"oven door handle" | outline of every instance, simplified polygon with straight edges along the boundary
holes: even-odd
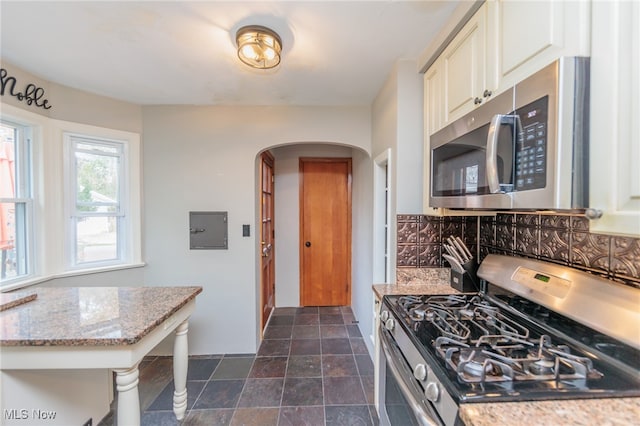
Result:
[[[404,379],[401,369],[405,370],[405,375],[409,375],[409,377],[413,377],[413,373],[406,367],[402,368],[403,357],[390,341],[386,331],[382,329],[380,330],[381,344],[386,360],[386,366],[390,367],[390,371],[394,377],[400,390],[407,401],[420,424],[424,426],[439,426],[442,424],[438,419],[438,417],[428,401],[424,400],[422,405],[416,396],[423,394],[413,383],[409,384]],[[428,406],[429,413],[424,409]]]

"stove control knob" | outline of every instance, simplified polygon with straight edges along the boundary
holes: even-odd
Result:
[[[395,322],[393,318],[389,318],[385,323],[385,328],[390,331],[394,329],[395,325]]]
[[[423,364],[417,364],[413,371],[414,377],[418,380],[423,381],[426,379],[427,375],[427,369],[425,365]]]
[[[425,395],[428,400],[432,402],[437,402],[439,395],[440,391],[438,386],[436,382],[431,382],[426,385],[425,391]]]
[[[386,311],[382,311],[380,315],[380,319],[383,323],[386,322],[389,317],[389,312],[385,310]]]

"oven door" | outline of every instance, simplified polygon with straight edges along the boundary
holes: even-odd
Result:
[[[434,409],[426,399],[419,383],[414,377],[411,369],[389,332],[380,327],[379,331],[380,347],[380,362],[379,369],[380,385],[379,416],[381,425],[395,425],[399,426],[420,425],[439,426],[443,425]]]

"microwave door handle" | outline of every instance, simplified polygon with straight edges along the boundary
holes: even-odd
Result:
[[[487,139],[486,173],[489,190],[489,193],[501,193],[497,165],[497,153],[500,130],[502,124],[508,124],[515,125],[515,131],[517,135],[522,134],[522,127],[519,115],[509,115],[495,114],[490,123]]]
[[[497,114],[492,117],[490,124],[487,138],[486,171],[486,175],[489,189],[489,193],[496,193],[500,192],[497,164],[497,148],[500,129],[502,121],[505,115]]]

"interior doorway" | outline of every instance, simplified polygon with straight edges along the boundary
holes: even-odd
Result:
[[[275,243],[274,214],[275,205],[274,188],[274,158],[268,151],[261,154],[260,171],[260,190],[261,196],[260,213],[261,263],[260,261],[261,281],[261,331],[263,331],[274,308],[275,304]]]
[[[351,158],[305,158],[301,157],[299,161],[300,199],[300,306],[334,306],[351,305],[351,262],[352,162]]]

